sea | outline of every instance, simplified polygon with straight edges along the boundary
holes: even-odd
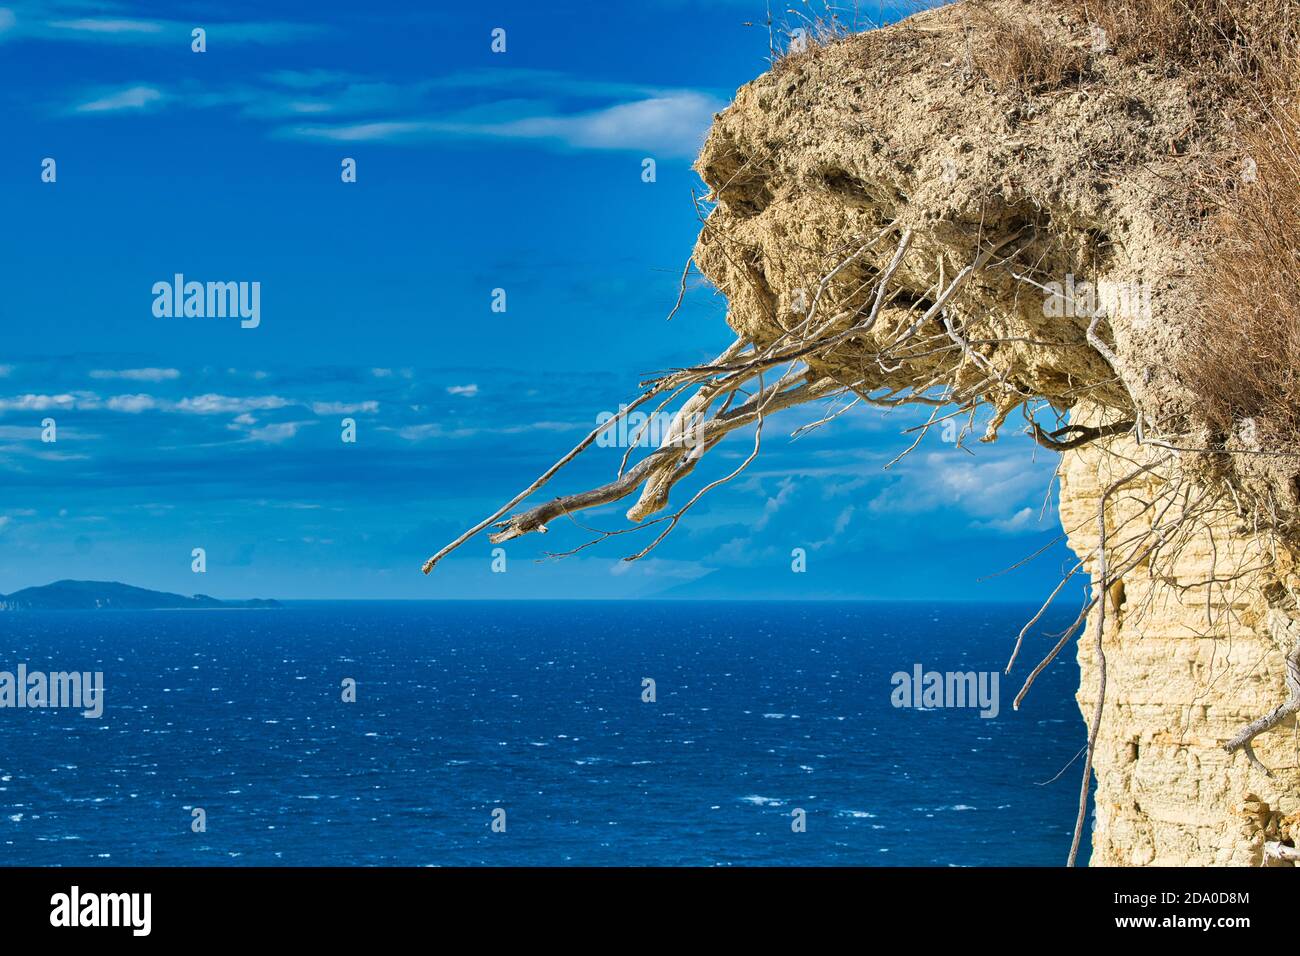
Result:
[[[996,717],[947,697],[943,706],[898,706],[902,673],[1001,673],[1019,629],[1036,608],[1015,604],[852,602],[320,602],[264,610],[0,612],[0,670],[103,672],[103,714],[95,719],[71,709],[0,708],[0,865],[729,866],[1058,866],[1066,860],[1076,813],[1085,727],[1073,697],[1079,680],[1072,646],[1042,674],[1018,712],[1010,706],[1016,691],[1066,622],[1051,620],[1029,637],[1014,674],[999,677]]]

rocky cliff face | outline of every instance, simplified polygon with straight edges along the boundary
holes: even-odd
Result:
[[[1095,759],[1097,785],[1092,865],[1276,865],[1263,851],[1269,841],[1293,842],[1300,833],[1300,771],[1294,720],[1256,738],[1253,747],[1270,776],[1222,746],[1250,722],[1287,699],[1284,661],[1300,636],[1300,615],[1290,594],[1296,587],[1290,554],[1230,513],[1221,513],[1172,544],[1174,551],[1134,566],[1108,594],[1103,648],[1108,667],[1106,700]],[[1092,447],[1065,455],[1060,484],[1060,514],[1071,544],[1097,585],[1098,510],[1102,493],[1144,451],[1131,443],[1119,448]],[[1162,479],[1130,484],[1106,512],[1107,532],[1116,538],[1138,538],[1162,518],[1146,504],[1160,495]],[[1085,718],[1093,713],[1097,697],[1098,659],[1091,637],[1079,641],[1078,654],[1082,674],[1078,700]],[[1090,635],[1098,624],[1095,611],[1088,622]]]
[[[1187,73],[1116,56],[1088,25],[1046,5],[1000,0],[946,7],[891,27],[792,55],[743,90],[717,119],[697,167],[712,190],[713,207],[696,247],[695,263],[729,299],[729,324],[756,351],[800,351],[812,380],[823,376],[872,404],[916,402],[959,411],[981,440],[994,440],[1010,414],[1025,415],[1042,443],[1062,452],[1060,515],[1096,603],[1078,635],[1081,713],[1092,721],[1102,668],[1094,639],[1100,616],[1108,681],[1094,756],[1097,784],[1094,865],[1272,865],[1265,843],[1294,846],[1300,825],[1300,772],[1294,715],[1254,738],[1255,764],[1245,748],[1224,749],[1243,727],[1289,700],[1287,661],[1300,635],[1293,551],[1237,494],[1252,480],[1283,510],[1296,508],[1296,460],[1206,455],[1200,448],[1195,391],[1179,374],[1197,307],[1193,265],[1203,250],[1203,218],[1190,198],[1215,157],[1230,149],[1230,112]],[[1011,89],[991,78],[990,59],[1011,54],[1000,45],[1027,25],[1058,69],[1026,70]],[[1071,300],[1082,283],[1122,293],[1098,304]]]

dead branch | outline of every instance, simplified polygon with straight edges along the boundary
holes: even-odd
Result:
[[[656,480],[654,497],[637,503],[628,513],[629,520],[638,520],[661,509],[666,502],[668,490],[693,469],[698,454],[685,467],[680,463],[686,449],[664,445],[629,469],[622,477],[592,490],[554,499],[496,525],[499,530],[489,536],[491,543],[501,543],[532,532],[546,532],[548,523],[556,517],[619,500],[631,494],[641,483]],[[782,382],[777,383],[737,406],[697,426],[701,444],[710,447],[731,431],[756,421],[763,415],[819,398],[840,387],[833,380],[824,379],[781,391]]]
[[[1267,776],[1273,776],[1257,757],[1253,749],[1253,741],[1259,735],[1275,727],[1289,717],[1300,712],[1300,639],[1286,657],[1285,683],[1289,693],[1289,698],[1269,713],[1250,723],[1223,746],[1230,753],[1243,750],[1251,764]]]
[[[1050,432],[1045,432],[1037,422],[1032,422],[1025,432],[1031,436],[1037,444],[1050,450],[1061,452],[1078,448],[1100,439],[1130,432],[1136,423],[1130,419],[1106,425],[1093,427],[1076,424],[1071,424]]]
[[[1264,855],[1268,858],[1292,862],[1300,862],[1300,848],[1287,845],[1278,841],[1267,841],[1264,847]]]

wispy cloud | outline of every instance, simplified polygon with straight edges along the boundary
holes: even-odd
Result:
[[[316,422],[308,421],[292,421],[286,422],[269,424],[259,428],[252,429],[246,434],[249,441],[278,444],[294,437],[301,428],[316,424]]]
[[[1045,529],[1048,525],[1040,520],[1040,512],[1034,508],[1026,506],[1007,518],[971,522],[971,527],[976,530],[996,532],[1006,534],[1021,534]],[[1053,514],[1050,520],[1054,520]]]
[[[89,18],[78,18],[80,19],[48,21],[46,25],[53,30],[91,33],[96,34],[159,34],[165,32],[165,24],[157,21],[126,19]]]
[[[446,140],[498,140],[572,150],[634,150],[661,157],[693,157],[698,150],[714,113],[726,105],[719,97],[705,91],[616,82],[567,75],[557,71],[507,69],[468,71],[404,82],[321,69],[276,71],[238,84],[213,88],[194,81],[166,84],[138,82],[124,87],[84,89],[66,112],[84,115],[180,109],[226,109],[247,120],[271,124],[267,131],[276,138],[336,143],[380,143],[414,145]]]
[[[853,505],[847,505],[837,516],[833,524],[831,531],[825,538],[813,542],[810,546],[812,550],[817,551],[835,544],[848,529],[852,521],[855,509]]]
[[[90,378],[101,379],[120,379],[134,381],[161,382],[180,378],[180,371],[174,368],[136,368],[118,370],[98,369],[89,371]]]
[[[72,394],[36,394],[30,393],[9,398],[0,398],[0,412],[7,411],[45,411],[57,409],[70,409],[77,406],[79,397]]]
[[[693,156],[699,149],[714,114],[726,105],[710,96],[692,91],[681,91],[671,94],[618,105],[580,115],[537,117],[485,128],[485,132],[513,138],[554,140],[576,148],[603,149],[644,149],[676,156]]]
[[[73,111],[79,113],[99,113],[129,111],[142,111],[154,108],[161,104],[165,98],[163,93],[157,88],[141,85],[137,85],[111,92],[105,92],[74,106]]]
[[[362,413],[374,414],[378,411],[379,405],[378,401],[369,400],[358,402],[313,402],[311,408],[318,415],[333,415],[342,414],[346,415]]]
[[[157,409],[160,405],[154,397],[146,394],[112,396],[108,401],[106,406],[113,411],[134,414]]]
[[[175,404],[174,408],[179,412],[205,415],[210,414],[234,414],[284,408],[292,404],[288,399],[273,395],[240,397],[210,393],[183,399]]]
[[[407,441],[418,442],[433,439],[463,439],[487,436],[513,436],[537,433],[574,431],[590,427],[584,424],[550,421],[538,421],[526,424],[486,426],[451,426],[441,423],[424,423],[408,425],[396,430],[399,437]]]
[[[47,42],[104,43],[123,45],[174,46],[179,51],[189,52],[192,32],[197,26],[205,29],[210,45],[282,44],[302,41],[322,34],[326,30],[318,24],[283,21],[214,21],[205,18],[185,21],[164,18],[123,16],[116,8],[108,16],[100,4],[55,1],[39,4],[23,4],[13,8],[0,8],[0,33],[7,41],[35,40]]]
[[[550,144],[572,149],[611,150],[635,150],[671,157],[693,157],[698,150],[714,114],[725,105],[708,94],[686,90],[584,112],[530,116],[495,122],[450,121],[435,119],[395,119],[342,124],[311,124],[285,127],[277,135],[293,138],[334,142],[416,143],[436,139],[479,138]]]
[[[788,477],[780,481],[777,494],[767,498],[762,514],[753,522],[753,530],[760,531],[767,527],[772,518],[790,501],[795,492],[794,478]]]
[[[1024,467],[1021,447],[1011,447],[994,452],[996,456],[979,459],[959,458],[955,451],[929,452],[873,499],[868,507],[875,513],[913,514],[943,508],[956,508],[976,518],[988,521],[1005,520],[1009,510],[1015,508],[1014,517],[1021,522],[1026,499],[1042,493],[1042,474]],[[1007,524],[1001,530],[1014,530]]]

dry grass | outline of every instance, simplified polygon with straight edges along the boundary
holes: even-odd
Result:
[[[997,87],[1039,92],[1053,89],[1085,77],[1089,66],[1089,54],[1083,49],[1049,39],[1038,24],[1018,19],[1008,19],[986,8],[972,4],[967,16],[972,38],[971,58],[973,65],[986,75]]]
[[[1198,71],[1240,77],[1270,72],[1282,52],[1293,49],[1300,24],[1300,2],[1296,0],[1057,0],[1061,6],[1081,20],[1105,29],[1107,41],[1117,54],[1131,61],[1150,61],[1194,65]]]
[[[802,3],[780,4],[782,12],[776,16],[770,6],[765,24],[769,34],[769,60],[774,72],[783,73],[795,66],[818,49],[832,44],[859,30],[874,27],[874,23],[859,24],[853,14],[840,8],[833,0],[802,0]]]
[[[1236,190],[1213,225],[1217,240],[1206,261],[1202,282],[1204,306],[1184,371],[1188,386],[1201,398],[1206,422],[1219,437],[1250,441],[1252,432],[1264,448],[1300,447],[1300,105],[1294,99],[1270,109],[1268,120],[1247,134]]]
[[[1210,197],[1218,209],[1208,221],[1205,235],[1209,248],[1196,283],[1200,317],[1180,363],[1181,378],[1198,400],[1193,415],[1202,419],[1217,443],[1274,450],[1300,448],[1300,0],[1057,0],[1064,9],[1086,24],[1102,27],[1108,47],[1121,58],[1187,72],[1193,88],[1213,86],[1211,101],[1230,102],[1241,137],[1215,171],[1223,186]]]
[[[1188,71],[1237,106],[1233,111],[1243,132],[1237,147],[1221,163],[1217,213],[1209,220],[1206,238],[1210,245],[1196,284],[1200,316],[1181,361],[1181,377],[1198,400],[1194,413],[1209,429],[1216,443],[1274,450],[1300,448],[1300,0],[1060,0],[1079,19],[1102,27],[1116,54],[1131,61],[1159,63]]]
[[[895,16],[886,16],[887,6],[863,0],[783,0],[775,5],[769,2],[766,20],[752,21],[746,25],[764,27],[768,30],[769,60],[772,70],[779,75],[800,64],[819,50],[857,33],[881,27]],[[906,16],[946,4],[952,0],[898,0],[893,6],[892,14]]]
[[[1199,83],[1238,84],[1252,88],[1267,85],[1277,80],[1277,64],[1295,49],[1300,32],[1300,0],[1058,0],[1054,5],[1083,23],[1104,30],[1104,46],[1129,62],[1152,62],[1172,69],[1191,68]],[[969,0],[967,18],[979,36],[978,48],[971,52],[977,66],[1002,87],[1050,89],[1085,75],[1090,59],[1086,49],[1050,40],[1031,18],[1005,17],[976,0]],[[1041,3],[1026,3],[1027,10],[1043,10]]]

